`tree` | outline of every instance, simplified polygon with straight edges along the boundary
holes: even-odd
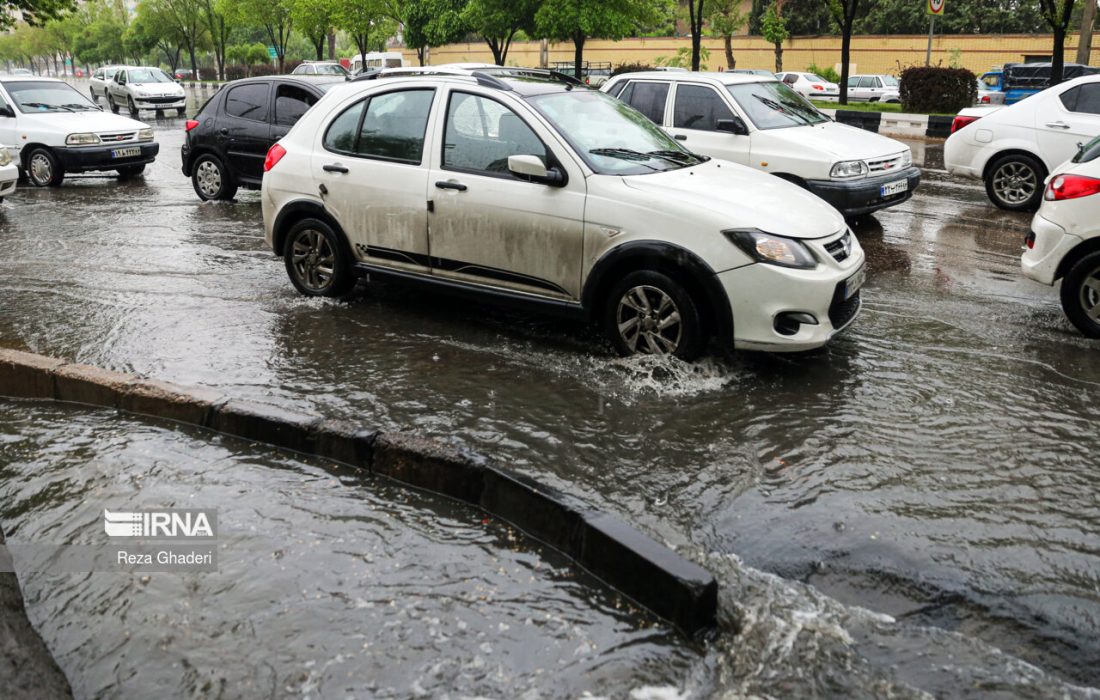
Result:
[[[84,4],[79,11],[79,19],[83,28],[74,38],[73,51],[89,63],[120,62],[129,54],[123,40],[129,23],[129,17],[125,6],[119,0],[97,0]]]
[[[783,44],[789,37],[786,20],[782,13],[781,0],[776,0],[776,2],[769,6],[764,12],[761,19],[761,33],[764,39],[774,45],[775,55],[775,70],[780,73],[783,69],[782,64]]]
[[[732,51],[732,37],[744,27],[748,19],[748,15],[741,10],[742,0],[709,0],[707,21],[710,31],[723,39],[723,45],[727,67],[731,69],[736,68],[736,61]]]
[[[324,56],[324,50],[330,29],[333,25],[333,3],[329,0],[293,0],[291,15],[295,26],[299,33],[306,37],[316,54],[316,60],[322,60]]]
[[[163,53],[174,75],[180,61],[180,57],[185,41],[172,17],[165,12],[165,7],[161,4],[147,0],[143,0],[135,6],[135,16],[126,32],[125,42],[142,53],[155,48]]]
[[[470,0],[461,13],[462,23],[485,40],[493,54],[494,62],[504,66],[512,40],[518,31],[533,32],[536,12],[542,0]]]
[[[1076,61],[1081,64],[1088,65],[1090,60],[1092,38],[1097,10],[1097,0],[1084,0],[1084,5],[1082,13]]]
[[[226,54],[230,31],[224,12],[222,12],[217,0],[200,0],[201,16],[212,45],[215,56],[215,61],[219,80],[226,80],[225,70]]]
[[[14,25],[17,18],[32,26],[40,26],[49,20],[60,19],[77,7],[76,0],[0,0],[0,30],[9,29]]]
[[[156,13],[163,16],[178,34],[182,46],[187,50],[190,61],[190,66],[194,76],[198,76],[198,65],[197,58],[199,46],[206,37],[206,29],[202,19],[202,8],[199,0],[149,0],[156,5]]]
[[[229,21],[263,29],[271,46],[275,49],[279,72],[284,72],[287,46],[289,42],[293,27],[292,11],[293,7],[290,0],[216,0],[219,4],[219,11],[223,13]]]
[[[1053,32],[1053,42],[1051,64],[1050,85],[1055,85],[1061,82],[1063,78],[1065,36],[1072,17],[1075,0],[1039,0],[1041,14]]]
[[[425,47],[441,46],[461,39],[468,31],[462,17],[462,11],[468,0],[405,0],[399,7],[388,6],[387,16],[403,24],[406,45],[416,49],[420,65],[425,65]]]
[[[841,32],[841,74],[839,104],[847,105],[847,96],[850,56],[850,49],[853,26],[860,7],[860,0],[828,0],[830,12]]]
[[[579,81],[582,71],[584,44],[588,38],[604,38],[617,40],[656,24],[663,19],[664,3],[659,0],[544,0],[535,17],[536,35],[555,41],[572,41],[574,45],[574,75]]]
[[[397,22],[387,14],[392,10],[382,0],[336,0],[333,6],[333,20],[336,27],[345,31],[352,37],[359,51],[363,64],[365,65],[365,54],[375,47],[384,48],[386,39],[397,31]]]
[[[705,19],[705,0],[687,0],[689,16],[689,27],[691,35],[691,69],[694,73],[700,70],[700,55],[701,41],[703,30],[703,26]]]
[[[1045,31],[1045,24],[1036,2],[1013,0],[967,0],[963,2],[954,2],[942,16],[936,18],[936,32],[946,34],[1016,34],[1039,33]],[[854,32],[858,34],[927,34],[929,22],[925,3],[908,0],[875,0],[867,5],[866,15],[857,19]],[[800,28],[793,33],[800,34],[805,33]],[[801,3],[805,0],[793,0]]]

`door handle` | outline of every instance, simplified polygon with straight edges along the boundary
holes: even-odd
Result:
[[[286,136],[288,132],[283,131],[285,132],[274,132],[273,135],[276,140],[280,139]]]
[[[339,164],[325,164],[322,169],[327,172],[340,173],[346,174],[350,171],[345,167]]]
[[[461,183],[448,181],[437,181],[435,184],[436,187],[442,189],[447,189],[459,191],[467,191],[467,186]]]
[[[229,132],[228,128],[221,128],[219,132],[222,136],[228,136]]]
[[[678,135],[674,135],[674,139],[680,141],[685,141],[687,140],[687,136],[682,134],[676,134]]]
[[[1070,125],[1060,121],[1047,123],[1044,125],[1049,128],[1054,128],[1066,130],[1071,128]]]

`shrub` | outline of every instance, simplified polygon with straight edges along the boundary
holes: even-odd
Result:
[[[248,72],[246,67],[242,65],[225,65],[225,76],[227,81],[242,79],[248,76]]]
[[[931,67],[915,66],[904,69],[900,76],[900,99],[905,111],[928,113],[954,113],[973,104],[977,97],[976,87],[977,77],[973,72],[960,68]]]
[[[807,72],[812,73],[820,77],[829,82],[839,84],[841,77],[839,73],[834,69],[830,67],[823,68],[818,66],[814,63],[812,63],[804,69]]]
[[[655,67],[651,65],[640,63],[629,63],[627,64],[621,64],[614,69],[612,73],[612,77],[625,73],[651,71],[655,69]]]

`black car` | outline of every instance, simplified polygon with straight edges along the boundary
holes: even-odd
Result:
[[[183,174],[191,178],[196,193],[203,200],[230,200],[239,188],[258,189],[261,185],[264,159],[269,148],[287,133],[303,114],[330,88],[345,82],[341,76],[269,76],[239,80],[229,83],[206,102],[193,119],[186,121],[186,138],[181,150]]]

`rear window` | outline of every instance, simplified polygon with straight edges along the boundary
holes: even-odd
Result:
[[[268,104],[270,89],[270,83],[264,82],[241,85],[230,88],[226,96],[225,107],[226,115],[257,121],[267,121]]]
[[[1082,146],[1072,160],[1075,163],[1083,163],[1090,162],[1100,157],[1100,135]]]

